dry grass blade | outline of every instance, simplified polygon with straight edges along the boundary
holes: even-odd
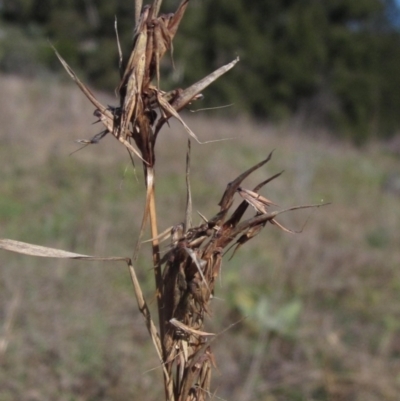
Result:
[[[271,224],[276,226],[282,230],[282,231],[293,234],[298,234],[302,232],[303,231],[303,227],[302,229],[297,231],[293,230],[291,230],[285,227],[281,224],[275,219],[273,219],[269,221]]]
[[[115,128],[114,130],[113,116],[110,111],[99,102],[92,93],[79,79],[73,70],[59,54],[56,49],[52,46],[53,50],[65,69],[72,79],[76,82],[78,86],[85,95],[92,103],[97,109],[100,115],[98,116],[109,132],[113,133],[114,136],[129,150],[138,156],[143,162],[147,163],[142,157],[138,151],[124,138],[124,135],[116,135]]]
[[[141,224],[138,238],[136,244],[133,256],[133,260],[137,259],[140,250],[141,244],[141,240],[143,236],[147,221],[149,217],[151,200],[154,196],[154,171],[151,167],[147,167],[145,171],[146,171],[146,197],[145,206],[144,210]],[[159,242],[158,240],[159,236],[158,234],[158,230],[156,230],[155,234],[152,230],[152,238],[151,242],[154,244]]]
[[[160,101],[160,97],[157,93],[157,99],[159,104],[167,114],[167,115],[160,118],[155,129],[155,138],[163,126],[172,115],[182,123],[189,134],[191,136],[199,143],[201,143],[196,136],[177,114],[177,110],[178,112],[189,104],[208,86],[222,75],[231,69],[240,60],[237,57],[235,60],[228,64],[219,68],[219,69],[210,74],[206,77],[184,90],[180,90],[177,96],[172,100],[171,104],[164,98]],[[202,143],[209,143],[221,141],[220,139],[215,141],[208,141]]]
[[[137,156],[143,163],[148,164],[149,164],[142,156],[139,152],[139,151],[134,148],[126,139],[121,136],[117,137],[117,138],[126,148]]]
[[[174,318],[169,321],[169,322],[176,327],[181,330],[187,333],[192,334],[196,336],[213,336],[217,335],[215,333],[211,333],[198,330],[196,330],[186,325]],[[188,360],[188,358],[184,358],[187,360]]]
[[[103,137],[109,133],[108,129],[103,131],[95,135],[90,139],[85,139],[77,140],[76,142],[83,144],[97,144]]]
[[[276,226],[285,232],[293,234],[297,234],[302,233],[307,223],[311,216],[311,213],[310,213],[304,223],[301,229],[299,230],[291,230],[285,227],[275,219],[272,219],[270,222],[271,224]]]
[[[190,163],[191,143],[189,138],[188,140],[188,144],[186,162],[186,176],[187,198],[186,203],[185,224],[185,232],[190,228],[192,227],[192,198],[191,194],[190,173]]]
[[[210,291],[205,277],[203,273],[203,266],[206,262],[201,259],[192,249],[188,248],[184,248],[187,253],[191,258],[195,264],[200,275],[202,279],[202,280],[209,291]]]
[[[123,75],[122,65],[123,67],[123,56],[122,49],[120,43],[118,31],[117,17],[115,17],[114,27],[116,36],[118,52],[119,57],[118,64],[120,75],[121,79]]]
[[[163,371],[164,377],[164,381],[166,385],[166,389],[167,399],[171,401],[175,399],[173,393],[172,380],[165,366],[163,358],[163,350],[159,334],[153,321],[151,317],[151,313],[145,300],[143,294],[133,266],[130,260],[128,260],[128,265],[132,281],[134,287],[135,293],[136,298],[139,309],[143,315],[146,323],[147,328],[151,337],[160,361]]]
[[[162,348],[158,332],[151,318],[150,312],[142,292],[133,266],[129,258],[119,257],[95,257],[87,255],[79,254],[49,247],[45,247],[8,239],[0,239],[0,249],[1,249],[27,255],[50,258],[73,259],[92,261],[123,261],[128,264],[136,295],[138,306],[146,321],[147,326],[152,338],[161,362],[163,366]],[[164,374],[170,382],[170,378],[165,368],[164,367]]]
[[[238,56],[236,59],[229,63],[221,67],[215,71],[199,81],[188,88],[182,91],[176,99],[172,103],[173,108],[177,111],[181,110],[183,108],[190,103],[195,96],[199,94],[207,87],[221,76],[227,72],[234,67],[239,60]]]
[[[146,22],[149,20],[149,15],[151,7],[150,5],[145,5],[143,8],[141,13],[140,14],[139,19],[135,26],[134,33],[134,37],[133,35],[134,40],[134,42],[137,36],[145,27]]]
[[[97,116],[107,129],[107,131],[112,133],[115,138],[119,141],[126,147],[128,151],[133,153],[145,163],[148,164],[143,158],[139,151],[134,148],[125,138],[126,135],[120,135],[118,134],[118,130],[114,129],[114,120],[113,116],[111,116],[109,111],[107,108],[106,113],[104,113],[100,110],[98,109],[93,113]]]
[[[151,238],[148,240],[142,241],[142,243],[147,243],[155,241],[153,240],[156,239],[160,241],[158,242],[163,242],[169,238],[170,236],[171,238],[171,231],[173,228],[173,226],[171,226],[165,230],[157,236],[157,238]]]
[[[282,170],[282,171],[270,177],[256,186],[255,188],[254,186],[253,192],[257,193],[261,188],[270,182],[277,178],[281,175],[283,174],[284,170]]]
[[[170,20],[168,25],[168,29],[171,37],[171,41],[173,39],[179,27],[181,21],[184,15],[186,9],[189,2],[189,0],[182,0],[177,10]]]
[[[128,258],[120,257],[96,257],[87,255],[79,254],[67,251],[54,248],[46,247],[18,241],[7,239],[0,239],[0,249],[22,254],[33,256],[50,258],[71,259],[79,259],[91,261],[126,261]]]
[[[143,1],[144,0],[135,0],[135,26],[139,26],[138,25],[140,18]]]
[[[133,115],[138,113],[138,104],[141,100],[140,96],[142,91],[142,86],[145,72],[147,35],[147,31],[145,29],[138,35],[135,46],[130,58],[121,82],[120,92],[121,96],[121,115],[117,131],[117,137],[125,137],[129,131],[129,126]]]
[[[238,192],[240,196],[244,198],[246,202],[248,202],[258,213],[263,214],[267,213],[267,207],[271,205],[273,205],[277,206],[277,205],[268,199],[264,197],[263,197],[257,193],[240,187],[238,187],[237,192]]]
[[[270,221],[274,219],[279,215],[291,211],[306,209],[317,208],[329,205],[331,203],[325,203],[321,204],[303,205],[288,208],[283,210],[265,214],[261,214],[249,219],[242,222],[238,224],[236,228],[232,231],[231,236],[235,236],[239,234],[243,231],[247,229],[248,227],[264,223]]]
[[[172,47],[172,40],[169,32],[165,23],[165,19],[160,17],[159,19],[153,21],[153,31],[154,39],[153,43],[154,47],[153,52],[155,61],[157,82],[157,88],[161,87],[160,86],[160,73],[159,71],[160,61],[167,50]]]
[[[213,140],[201,142],[196,135],[184,121],[180,116],[178,112],[171,105],[168,101],[164,99],[160,92],[157,92],[157,99],[161,108],[170,116],[172,116],[176,118],[183,126],[187,132],[197,143],[201,144],[205,144],[223,141],[228,139]],[[163,124],[168,118],[167,116],[166,118],[160,120]],[[156,130],[156,134],[157,132],[161,126],[157,126]]]
[[[138,240],[134,256],[137,257],[140,246],[140,243],[148,216],[150,216],[150,225],[152,237],[152,254],[156,289],[158,312],[160,323],[160,335],[161,339],[164,339],[164,314],[163,295],[162,291],[163,285],[163,281],[161,267],[160,250],[158,236],[157,217],[155,201],[154,182],[155,177],[154,174],[154,169],[151,167],[145,166],[146,180],[146,204]],[[166,391],[169,393],[171,384],[169,380],[166,384]]]
[[[200,362],[204,355],[210,347],[212,343],[224,333],[231,329],[245,319],[241,319],[241,320],[228,326],[227,328],[218,333],[200,346],[192,357],[188,366],[185,372],[185,378],[183,381],[182,389],[179,400],[187,400],[190,391],[191,383],[195,382],[188,376],[193,375],[194,367]],[[204,399],[203,397],[199,399]],[[193,399],[196,400],[196,398]]]
[[[192,138],[193,138],[200,144],[202,143],[197,137],[187,124],[185,123],[178,113],[161,94],[161,93],[157,92],[157,99],[160,106],[164,111],[168,113],[168,115],[173,116],[183,125],[185,129]]]
[[[226,223],[223,225],[226,227],[235,227],[241,219],[246,211],[249,204],[245,199],[237,208]],[[254,193],[256,193],[265,185],[281,175],[284,171],[281,172],[276,174],[257,185],[253,190]]]
[[[235,193],[241,184],[243,180],[249,176],[253,172],[264,165],[272,158],[273,150],[265,160],[258,163],[240,175],[233,181],[228,184],[226,189],[223,195],[221,200],[218,205],[221,207],[221,211],[226,211],[231,205],[233,201],[233,197]]]
[[[151,15],[151,19],[157,18],[158,15],[160,10],[161,6],[163,0],[154,0],[151,11],[152,11]]]
[[[92,103],[95,107],[101,111],[101,113],[107,116],[112,120],[112,116],[110,112],[98,101],[90,90],[80,81],[78,77],[72,69],[61,56],[55,48],[55,47],[51,45],[57,57],[67,72],[74,81],[85,95]]]
[[[135,94],[140,93],[141,89],[141,83],[143,80],[144,69],[144,65],[140,67],[140,72],[135,74],[139,85],[136,87],[127,88],[129,80],[135,69],[138,70],[139,64],[143,62],[142,59],[146,57],[147,31],[145,25],[141,31],[137,33],[135,44],[126,66],[124,72],[121,82],[117,89],[120,94],[122,99],[123,99],[127,96]],[[135,93],[129,93],[134,89]]]

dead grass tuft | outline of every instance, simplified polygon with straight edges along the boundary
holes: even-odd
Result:
[[[270,211],[277,199],[290,205],[293,197],[308,199],[316,182],[327,179],[321,172],[332,171],[332,158],[338,158],[336,144],[310,142],[273,130],[266,139],[258,135],[262,128],[240,121],[236,126],[243,156],[230,165],[224,163],[237,145],[234,140],[223,145],[207,144],[208,163],[201,163],[207,192],[193,197],[210,205],[218,192],[211,184],[226,185],[217,212],[193,225],[190,179],[199,175],[198,170],[188,171],[193,158],[182,144],[177,155],[176,146],[163,146],[176,139],[177,128],[173,123],[171,132],[160,131],[172,116],[181,124],[185,133],[198,142],[197,129],[189,128],[178,112],[195,100],[204,88],[234,65],[236,60],[185,90],[179,89],[166,93],[160,89],[159,63],[163,55],[169,50],[188,2],[183,0],[174,15],[158,15],[159,2],[144,8],[137,21],[132,53],[121,71],[118,106],[104,106],[79,79],[63,59],[59,57],[67,71],[96,108],[95,115],[104,126],[104,130],[81,142],[85,145],[107,140],[102,138],[110,134],[142,161],[145,185],[143,220],[135,241],[128,223],[125,232],[115,232],[116,220],[105,222],[93,236],[96,249],[105,251],[107,242],[113,237],[135,249],[131,258],[100,258],[2,240],[1,246],[5,249],[47,257],[61,257],[96,261],[121,260],[128,263],[138,304],[159,357],[167,400],[206,399],[210,394],[211,371],[217,359],[210,345],[238,316],[231,316],[224,328],[214,323],[215,330],[205,330],[204,325],[211,312],[217,280],[221,273],[223,256],[234,257],[226,279],[235,294],[227,295],[231,307],[239,314],[252,314],[254,324],[246,326],[251,335],[257,327],[261,330],[254,347],[249,340],[241,346],[233,334],[228,344],[221,344],[225,360],[241,360],[248,370],[240,398],[251,399],[252,394],[270,393],[287,400],[292,390],[294,400],[299,392],[318,399],[355,397],[359,388],[393,399],[396,393],[390,366],[398,366],[393,358],[390,364],[383,363],[382,355],[395,355],[398,340],[397,331],[391,320],[385,321],[387,340],[379,341],[377,355],[367,352],[375,335],[369,324],[370,314],[362,305],[369,305],[378,313],[383,311],[361,282],[369,280],[382,259],[382,251],[368,251],[361,256],[351,244],[365,241],[365,231],[353,229],[362,219],[371,234],[366,240],[378,247],[391,246],[376,229],[377,221],[370,219],[372,211],[361,204],[347,211],[334,207],[329,215],[306,227],[309,233],[297,242],[283,239],[282,252],[265,251],[258,235],[269,223],[289,232],[286,227],[302,227],[307,216],[282,215],[282,211]],[[173,201],[157,215],[155,197],[155,168],[165,156],[164,152],[186,159],[186,216],[179,214],[185,201]],[[91,368],[91,374],[84,373],[79,383],[73,383],[66,370],[54,380],[63,388],[72,388],[78,395],[84,388],[90,398],[100,399],[104,393],[118,387],[120,372],[109,370],[97,373],[104,381],[96,387],[96,368],[107,365],[110,354],[86,353],[91,343],[82,343],[79,354]],[[259,193],[263,186],[279,176],[279,172],[266,180],[260,168],[271,160],[271,155],[249,169],[263,154],[263,148],[273,148],[280,145],[291,155],[289,176],[293,181],[289,197],[286,184],[275,181],[270,200]],[[157,329],[146,297],[152,294],[143,275],[138,277],[134,265],[147,264],[155,275],[158,321]],[[370,163],[363,159],[356,167],[340,168],[342,182],[351,173],[352,185],[365,177],[373,177]],[[75,117],[81,110],[57,107],[54,115],[66,135],[75,130],[70,113]],[[2,341],[7,350],[18,304],[18,295],[7,310]],[[338,329],[342,312],[335,319],[326,317],[326,312],[334,304],[348,310],[345,319],[357,317],[357,323],[344,326],[345,333]],[[55,341],[49,352],[41,357],[37,365],[44,367],[67,358]],[[139,253],[148,220],[151,228],[152,263],[146,263]],[[23,109],[37,131],[49,129],[39,114],[33,112],[22,95]],[[360,189],[351,187],[347,193],[326,192],[322,196],[343,203],[352,201]],[[231,137],[232,126],[220,121],[208,121],[210,133],[217,131],[220,137]],[[231,378],[226,380],[226,393],[231,395],[243,379],[242,369],[233,369]],[[41,306],[45,305],[45,297],[54,284],[62,288],[65,271],[60,269],[59,277],[55,274],[39,297]],[[51,158],[52,180],[60,188],[66,185],[57,169],[57,156]],[[371,191],[366,182],[365,196],[377,207],[382,207],[378,189]],[[85,303],[106,305],[97,293],[81,287],[82,294],[90,294]],[[365,328],[373,333],[360,344],[362,351],[354,351],[350,344],[353,338],[363,337]],[[185,166],[168,162],[165,168],[183,178]],[[387,214],[377,223],[395,233],[392,215]],[[83,216],[72,244],[79,243],[87,219]],[[121,158],[116,149],[118,156],[107,156],[98,164],[109,167]],[[53,148],[61,142],[57,135],[52,145],[42,150],[43,154],[57,154]],[[260,281],[277,289],[275,296],[265,295]],[[91,171],[95,179],[87,192],[94,191],[102,178],[98,172]],[[293,327],[302,308],[305,312],[300,328],[295,335]],[[54,309],[58,330],[58,343],[63,335],[59,311]],[[340,151],[340,158],[345,164],[354,150],[348,148]],[[270,233],[268,249],[273,249],[277,242],[277,230]],[[250,190],[243,183],[250,175],[258,184]],[[379,370],[386,368],[387,375],[378,382],[373,380]],[[101,199],[101,193],[87,202],[87,211]],[[108,338],[98,339],[105,349],[113,339],[111,333]],[[192,126],[204,126],[204,119],[191,118]],[[99,152],[109,155],[113,144],[107,143]],[[241,284],[244,279],[253,280],[253,287],[248,290]],[[158,219],[165,228],[170,223],[174,225],[159,235]],[[37,140],[43,136],[23,133],[28,140]],[[321,193],[313,193],[317,206],[321,205]],[[66,93],[54,90],[62,103]],[[162,239],[170,241],[164,250],[159,246]],[[117,203],[113,197],[109,203],[114,213]],[[152,386],[143,379],[143,388],[149,391]],[[385,273],[396,278],[393,266]],[[176,189],[168,183],[162,193]],[[251,239],[262,247],[257,248],[248,244]],[[125,220],[131,219],[123,212],[118,217]],[[8,134],[5,141],[14,142],[15,138]],[[93,326],[105,324],[94,320],[89,322]],[[99,277],[93,270],[86,278]],[[21,133],[23,118],[15,130]],[[298,210],[311,207],[305,206],[282,210]],[[351,370],[355,374],[345,377],[346,370]],[[378,285],[384,287],[388,281],[383,279]],[[236,178],[226,184],[227,176]],[[315,336],[315,327],[319,327],[319,335]],[[257,290],[260,299],[253,300]],[[55,374],[46,370],[45,375]],[[313,156],[319,152],[325,156]],[[356,315],[362,309],[363,316]],[[206,141],[216,140],[211,136]],[[398,260],[398,251],[393,260]]]

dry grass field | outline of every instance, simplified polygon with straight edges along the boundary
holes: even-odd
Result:
[[[400,197],[384,186],[389,176],[400,173],[399,159],[377,142],[361,150],[325,137],[324,133],[296,129],[296,125],[278,128],[243,120],[223,121],[216,110],[183,115],[187,123],[202,140],[232,138],[212,145],[192,145],[193,208],[210,217],[215,213],[226,183],[276,149],[272,161],[246,181],[247,188],[284,169],[286,173],[265,187],[261,193],[283,208],[299,204],[333,202],[324,208],[288,213],[279,221],[302,234],[288,234],[270,224],[258,237],[238,250],[231,262],[224,258],[221,282],[215,295],[212,313],[205,326],[209,331],[220,332],[233,323],[238,323],[213,343],[217,366],[213,381],[216,399],[248,401],[398,401],[400,390]],[[158,400],[162,396],[161,369],[135,302],[129,275],[125,265],[37,259],[0,251],[0,401],[91,400]],[[90,137],[99,131],[91,106],[77,88],[50,79],[46,82],[28,82],[12,76],[0,76],[0,238],[9,238],[98,256],[131,256],[142,215],[144,198],[140,162],[134,172],[126,150],[111,136],[70,156],[79,146],[74,140]],[[161,132],[156,169],[160,231],[185,219],[185,151],[188,134],[175,122]],[[149,246],[143,247],[137,266],[148,299],[155,308]],[[106,104],[114,104],[116,99],[99,94]]]

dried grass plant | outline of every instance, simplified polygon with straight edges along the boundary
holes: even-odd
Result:
[[[284,210],[269,212],[268,208],[275,203],[259,194],[261,188],[282,173],[276,174],[262,182],[250,191],[242,187],[243,181],[252,173],[266,164],[272,156],[272,152],[263,160],[228,183],[219,203],[219,213],[208,219],[202,215],[203,223],[193,227],[190,182],[190,138],[201,143],[195,134],[180,117],[179,111],[200,97],[203,90],[237,63],[237,58],[186,89],[176,89],[166,93],[160,89],[160,60],[172,47],[172,43],[190,0],[183,0],[174,14],[158,15],[162,0],[155,0],[152,5],[142,6],[142,1],[135,0],[135,27],[132,50],[128,60],[124,62],[119,44],[121,82],[118,86],[119,107],[103,106],[54,48],[56,54],[70,76],[96,108],[94,114],[104,126],[104,130],[89,140],[80,140],[85,145],[96,143],[108,134],[113,135],[128,151],[131,158],[138,157],[143,165],[146,190],[146,200],[139,237],[136,241],[132,257],[95,257],[4,239],[0,243],[2,249],[35,256],[77,259],[92,261],[124,261],[128,265],[138,305],[159,358],[163,373],[166,401],[203,400],[211,396],[210,384],[212,367],[215,363],[211,347],[215,334],[204,331],[204,317],[211,312],[210,302],[213,296],[215,284],[221,270],[223,257],[230,248],[234,247],[233,254],[243,245],[257,235],[268,223],[291,233],[275,219],[278,215],[289,210],[321,206],[317,205],[299,206]],[[187,189],[184,222],[175,224],[161,234],[158,230],[155,191],[156,142],[162,128],[172,116],[181,122],[189,135],[186,170]],[[157,329],[137,278],[134,265],[139,253],[144,230],[149,222],[151,230],[152,259],[150,264],[154,273],[158,320]],[[250,204],[256,212],[252,217],[243,220],[246,210]],[[160,241],[170,240],[167,252],[160,253]],[[244,200],[233,210],[234,198],[239,194]]]

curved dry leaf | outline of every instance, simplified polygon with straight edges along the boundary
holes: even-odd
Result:
[[[196,140],[197,143],[202,144],[206,144],[216,142],[224,141],[230,139],[228,138],[220,139],[201,142],[196,135],[184,121],[180,116],[179,114],[171,104],[162,96],[160,92],[157,92],[157,99],[160,106],[167,114],[167,115],[175,117],[183,126],[187,132],[192,138]],[[160,122],[164,122],[169,118],[167,117],[161,120],[160,121]],[[159,130],[157,126],[156,132]]]
[[[274,150],[270,152],[270,153],[266,159],[258,163],[244,172],[240,175],[234,180],[228,183],[227,187],[218,205],[221,207],[221,211],[223,212],[229,209],[232,204],[234,195],[244,179],[246,178],[253,172],[268,162],[271,158]]]
[[[158,240],[160,243],[165,241],[166,240],[170,237],[171,237],[171,230],[172,230],[174,226],[170,226],[156,237],[157,238],[151,238],[142,242],[143,244],[146,243],[153,242],[154,240]]]
[[[183,331],[194,335],[203,336],[214,336],[217,334],[202,331],[194,329],[188,326],[174,318],[172,318],[169,322],[176,327]]]
[[[247,229],[248,227],[264,223],[265,222],[271,221],[281,214],[291,211],[306,209],[317,208],[329,205],[331,203],[323,203],[321,204],[301,205],[292,207],[282,210],[269,213],[256,215],[255,217],[248,219],[237,225],[237,227],[231,232],[230,236],[236,236],[241,232]]]
[[[86,144],[97,144],[103,137],[109,133],[109,132],[107,129],[95,135],[90,139],[81,139],[76,141],[77,143]]]
[[[171,36],[171,40],[173,39],[176,34],[177,31],[186,9],[189,2],[189,0],[182,0],[182,1],[179,6],[175,13],[169,20],[168,29]]]
[[[248,190],[244,188],[240,187],[238,187],[237,191],[241,197],[245,199],[245,201],[249,203],[256,211],[258,213],[264,214],[267,213],[267,207],[271,205],[273,205],[277,206],[277,205],[268,199],[262,196],[256,192]]]
[[[61,56],[53,45],[51,45],[57,57],[67,72],[74,81],[92,104],[97,108],[104,114],[109,115],[112,119],[112,117],[109,111],[98,101],[90,90],[80,81],[78,77],[72,69],[67,63]]]
[[[190,163],[191,143],[189,138],[188,140],[188,144],[186,158],[186,187],[187,191],[186,196],[186,202],[185,223],[185,232],[191,228],[192,226],[192,197],[191,193],[190,172]]]
[[[67,251],[54,248],[46,247],[14,240],[8,239],[0,239],[0,249],[22,254],[33,256],[50,258],[71,259],[78,259],[94,261],[127,261],[127,258],[123,257],[96,257],[87,255],[79,254]]]
[[[123,66],[123,55],[121,46],[119,38],[118,29],[117,17],[115,16],[114,24],[114,28],[116,36],[117,46],[119,58],[118,64],[120,75],[121,79],[123,75],[122,64]]]
[[[192,249],[185,247],[184,249],[191,258],[195,264],[200,275],[207,289],[211,292],[202,270],[202,265],[204,266],[205,261],[200,258]]]
[[[124,144],[126,148],[135,154],[144,162],[148,164],[142,157],[138,151],[121,135],[117,135],[114,129],[113,117],[110,111],[98,101],[92,93],[79,79],[73,70],[59,54],[56,49],[52,46],[53,50],[55,51],[56,55],[64,67],[67,72],[71,77],[77,84],[81,90],[92,103],[100,112],[100,116],[99,117],[101,121],[105,126],[120,142]]]

